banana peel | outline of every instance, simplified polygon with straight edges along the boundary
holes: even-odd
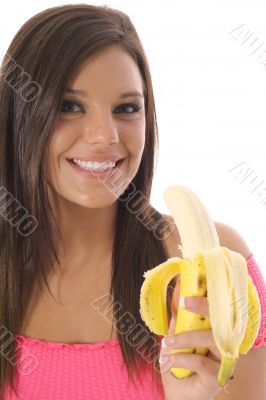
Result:
[[[183,258],[173,257],[144,273],[144,281],[141,288],[140,297],[140,314],[142,319],[151,332],[161,336],[167,336],[168,324],[166,301],[167,286],[172,279],[178,275],[178,290],[174,290],[171,306],[172,312],[176,315],[175,334],[191,330],[212,329],[214,339],[221,356],[221,361],[217,379],[220,386],[225,386],[231,377],[240,354],[246,354],[251,348],[258,334],[261,315],[261,309],[258,293],[249,275],[245,258],[240,254],[220,245],[215,225],[206,208],[196,194],[184,186],[176,185],[167,189],[164,195],[165,201],[172,215],[180,236],[181,246],[177,244],[181,249]],[[179,296],[206,296],[209,304],[209,316],[203,316],[179,306]],[[172,354],[180,352],[185,353],[195,353],[205,355],[209,349],[204,348],[171,349]],[[171,372],[177,379],[182,379],[188,376],[193,372],[184,368],[171,368]]]

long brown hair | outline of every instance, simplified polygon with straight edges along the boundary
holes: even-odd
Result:
[[[118,340],[130,380],[134,383],[133,372],[141,377],[138,361],[144,369],[145,364],[153,365],[153,370],[160,379],[159,373],[157,336],[149,332],[140,316],[139,307],[140,289],[144,279],[143,273],[166,260],[166,253],[162,239],[171,229],[169,221],[149,203],[156,152],[158,148],[158,132],[152,82],[148,64],[142,44],[129,17],[121,11],[105,6],[78,4],[49,8],[32,17],[22,26],[13,39],[2,61],[0,81],[0,139],[0,208],[1,212],[0,227],[0,326],[3,332],[0,337],[0,346],[4,346],[8,357],[1,350],[0,361],[0,372],[1,400],[6,383],[10,383],[14,391],[14,367],[15,342],[5,343],[7,332],[17,333],[22,325],[25,308],[24,304],[36,279],[48,287],[47,275],[58,258],[52,239],[52,232],[56,229],[54,217],[47,193],[47,149],[60,109],[64,87],[73,69],[87,57],[112,44],[117,44],[127,51],[138,65],[144,84],[146,122],[145,145],[139,169],[133,180],[119,199],[112,262],[112,276],[110,292],[114,306],[120,305],[114,312]],[[168,316],[170,314],[170,291],[167,295]],[[137,349],[132,345],[134,339],[142,346]],[[130,326],[134,317],[134,327]]]

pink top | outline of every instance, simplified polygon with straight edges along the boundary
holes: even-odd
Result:
[[[118,339],[92,344],[67,344],[33,338],[21,335],[16,335],[18,349],[16,353],[19,372],[16,378],[16,388],[20,398],[13,393],[6,392],[5,400],[59,400],[119,400],[123,399],[132,400],[164,400],[162,385],[158,390],[153,383],[150,367],[142,372],[142,383],[137,385],[137,390],[133,385],[127,386],[127,375],[119,345]],[[262,317],[259,332],[253,347],[256,348],[266,344],[266,286],[261,272],[252,254],[247,258],[248,271],[259,293],[262,310]],[[162,336],[159,336],[159,349]]]

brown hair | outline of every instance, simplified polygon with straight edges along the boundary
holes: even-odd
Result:
[[[114,311],[118,339],[130,380],[133,381],[133,372],[140,374],[139,361],[144,369],[145,363],[156,366],[156,374],[159,379],[157,336],[149,332],[140,316],[139,307],[140,289],[144,279],[143,273],[166,260],[166,254],[162,239],[170,229],[168,220],[150,204],[150,195],[154,169],[155,152],[158,148],[158,132],[152,83],[147,60],[141,42],[129,17],[124,13],[106,6],[76,4],[49,8],[33,16],[22,26],[13,39],[3,59],[0,80],[0,138],[0,194],[1,204],[0,235],[1,239],[0,254],[0,326],[3,332],[0,337],[0,344],[2,349],[7,331],[17,333],[22,325],[26,300],[35,281],[44,282],[50,291],[46,278],[57,256],[55,247],[52,241],[52,228],[56,230],[53,213],[47,194],[47,173],[46,168],[47,150],[51,134],[60,110],[64,87],[73,69],[87,57],[112,44],[117,44],[127,51],[138,65],[144,84],[146,123],[145,145],[139,169],[133,180],[119,200],[112,260],[112,276],[110,294],[115,305],[119,305],[119,309]],[[0,398],[7,382],[14,389],[14,366],[11,361],[15,353],[14,340],[4,346],[8,357],[0,353]],[[142,354],[132,344],[137,335],[137,343],[141,345]],[[170,316],[170,292],[167,296],[167,309]],[[144,352],[151,357],[145,360]],[[134,327],[130,326],[134,317]]]

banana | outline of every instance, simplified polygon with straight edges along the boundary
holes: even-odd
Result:
[[[179,274],[180,282],[180,296],[207,296],[209,307],[209,316],[204,316],[189,311],[178,305],[175,329],[175,334],[192,330],[211,329],[215,343],[220,353],[221,361],[217,379],[220,386],[225,386],[232,374],[240,354],[247,354],[254,342],[258,333],[261,315],[261,308],[257,291],[248,272],[246,260],[241,254],[219,244],[219,239],[215,225],[205,207],[198,197],[187,187],[180,185],[175,185],[168,188],[164,193],[164,199],[178,229],[182,246],[178,245],[182,253],[182,257],[173,257],[144,273],[143,277],[145,278],[140,291],[140,314],[142,319],[151,332],[161,336],[167,336],[168,330],[168,323],[166,301],[167,287],[172,278]],[[208,352],[207,348],[172,349],[170,353],[195,353],[204,355]],[[180,379],[189,376],[193,371],[182,368],[171,368],[171,374]]]

